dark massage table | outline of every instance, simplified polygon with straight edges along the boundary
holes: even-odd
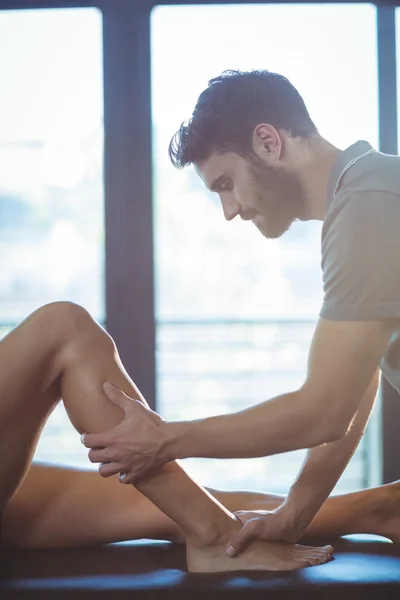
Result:
[[[53,551],[11,550],[1,549],[0,554],[0,600],[23,598],[30,599],[105,599],[110,600],[131,599],[162,600],[166,599],[209,600],[213,598],[235,600],[254,600],[258,599],[289,600],[307,599],[314,600],[368,600],[373,598],[379,600],[400,599],[400,544],[393,544],[381,538],[370,536],[367,540],[363,537],[350,536],[333,542],[336,550],[335,559],[328,564],[293,572],[278,572],[260,573],[238,572],[227,574],[190,574],[185,570],[184,547],[165,542],[144,540],[98,547]]]

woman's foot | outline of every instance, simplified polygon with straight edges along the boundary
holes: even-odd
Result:
[[[375,499],[371,506],[371,510],[366,517],[364,527],[364,531],[371,531],[388,538],[394,542],[400,543],[400,480],[370,491],[376,491]]]
[[[225,554],[227,540],[223,542],[207,545],[202,545],[198,542],[193,542],[188,538],[186,545],[186,555],[188,570],[192,572],[217,572],[247,570],[288,571],[323,564],[331,560],[333,551],[332,545],[319,548],[255,540],[238,556],[232,559]]]

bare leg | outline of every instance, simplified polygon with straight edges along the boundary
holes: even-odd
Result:
[[[400,542],[400,480],[393,483],[352,493],[333,496],[329,497],[312,522],[302,538],[302,542],[306,543],[313,540],[337,538],[344,535],[363,533],[379,535],[386,537],[395,542]],[[259,492],[228,492],[209,490],[222,503],[231,511],[244,510],[275,510],[284,500],[286,496]]]
[[[372,533],[384,536],[395,542],[400,542],[400,481],[394,483],[345,495],[334,496],[329,499],[318,513],[306,532],[306,538],[311,539],[335,537],[353,533]]]
[[[0,348],[0,363],[6,367],[1,374],[0,387],[2,428],[7,435],[9,453],[11,448],[16,458],[3,469],[3,498],[9,497],[18,485],[28,467],[35,441],[47,415],[61,394],[72,423],[79,432],[94,432],[108,429],[122,419],[122,411],[106,399],[102,391],[102,383],[107,380],[112,381],[129,395],[144,401],[139,392],[124,370],[110,336],[94,322],[84,309],[68,303],[57,303],[42,308],[2,342]],[[159,474],[138,486],[139,491],[155,504],[184,530],[187,536],[187,557],[189,569],[195,571],[214,571],[244,569],[281,570],[293,569],[324,562],[330,558],[331,548],[319,549],[256,541],[239,557],[230,560],[224,553],[225,546],[232,532],[240,526],[232,514],[187,475],[182,467],[177,462],[168,464]],[[14,437],[6,432],[7,422],[14,430]],[[35,404],[34,418],[30,409]],[[21,451],[21,447],[30,449]]]
[[[67,336],[67,329],[60,322],[55,330],[49,331],[50,318],[54,321],[53,310],[45,308],[38,310],[0,342],[0,456],[7,456],[7,460],[0,461],[0,510],[18,487],[23,479],[30,465],[40,433],[47,418],[60,399],[60,392],[55,358],[62,344],[62,339]]]
[[[102,479],[96,472],[75,469],[33,464],[19,489],[9,502],[4,512],[2,545],[30,548],[64,548],[106,543],[141,538],[162,539],[185,543],[186,539],[185,532],[137,490],[120,484],[117,478]],[[350,533],[373,533],[400,540],[400,481],[391,485],[328,499],[310,528],[310,537],[327,539]],[[283,496],[255,492],[226,492],[208,490],[224,505],[231,510],[273,509],[283,500]]]
[[[2,534],[2,545],[30,548],[64,548],[108,543],[143,538],[185,542],[185,536],[181,529],[135,488],[120,484],[117,477],[104,479],[95,471],[81,470],[34,463],[17,492],[8,503],[3,513]]]

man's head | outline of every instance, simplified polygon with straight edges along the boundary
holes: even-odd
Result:
[[[319,134],[309,115],[303,100],[291,83],[281,75],[263,70],[247,72],[226,71],[220,76],[209,81],[208,87],[200,95],[189,122],[183,124],[170,142],[169,152],[172,163],[179,169],[191,163],[208,188],[220,195],[225,217],[229,221],[239,214],[243,219],[251,219],[263,234],[269,238],[280,237],[296,219],[300,219],[304,216],[306,205],[306,192],[295,168],[296,142],[306,143]]]

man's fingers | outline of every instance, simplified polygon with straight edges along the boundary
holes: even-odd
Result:
[[[122,473],[120,474],[119,479],[121,483],[136,485],[141,482],[147,480],[153,476],[160,471],[160,466],[154,466],[152,467],[143,467],[134,472]]]
[[[115,475],[123,470],[123,466],[118,463],[101,463],[99,467],[99,474],[103,477],[109,477]]]
[[[88,448],[104,448],[111,445],[111,441],[108,437],[104,432],[100,433],[90,434],[86,433],[82,434],[80,439],[83,445]]]
[[[239,511],[234,511],[233,513],[239,520],[243,525],[248,521],[257,517],[257,511],[251,511],[241,510]]]
[[[138,483],[138,478],[132,475],[124,473],[120,473],[119,477],[119,481],[124,484],[133,484]]]
[[[238,518],[242,525],[244,525],[246,521],[245,515],[246,513],[246,511],[235,511],[233,514]]]
[[[119,406],[124,410],[129,407],[133,400],[133,399],[128,396],[120,389],[109,382],[105,382],[103,386],[104,393],[110,401]]]
[[[135,485],[144,480],[148,479],[153,474],[154,470],[147,470],[141,469],[136,472],[132,473],[121,473],[119,477],[120,482],[126,484],[130,484]]]
[[[108,448],[102,449],[91,449],[88,454],[88,457],[91,463],[111,463],[117,458],[112,450]]]
[[[242,552],[253,539],[257,537],[259,530],[259,520],[251,520],[244,524],[242,528],[231,536],[226,549],[226,554],[231,557],[236,556]]]

